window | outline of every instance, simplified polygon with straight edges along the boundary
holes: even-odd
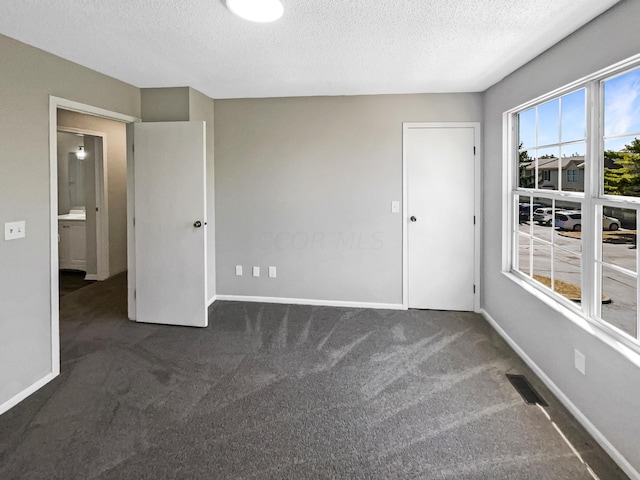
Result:
[[[509,113],[513,149],[508,160],[512,166],[508,199],[512,211],[507,269],[568,308],[603,327],[606,331],[638,349],[640,345],[640,315],[638,309],[639,286],[636,219],[640,204],[640,61],[622,68],[595,74],[560,93],[526,105]],[[537,209],[536,215],[528,214]]]

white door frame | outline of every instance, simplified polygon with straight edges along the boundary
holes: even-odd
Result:
[[[96,211],[96,224],[97,270],[96,275],[93,279],[89,273],[84,279],[103,281],[109,277],[109,231],[108,208],[108,183],[107,134],[103,132],[92,131],[87,129],[63,126],[58,126],[57,131],[61,132],[74,133],[93,136],[102,138],[102,145],[101,158],[96,164],[95,188],[97,213]]]
[[[57,113],[58,109],[68,110],[126,123],[140,122],[139,118],[53,96],[49,96],[49,142],[50,150],[49,154],[50,188],[50,289],[51,348],[52,360],[51,369],[54,377],[60,374],[60,349],[59,326],[59,287],[58,272],[59,268],[58,255],[58,201],[57,150]],[[128,203],[127,214],[128,219],[133,216]],[[133,255],[128,247],[128,257]],[[127,280],[131,284],[131,276]],[[131,174],[128,167],[127,175]]]
[[[403,144],[402,163],[403,199],[402,262],[403,277],[402,282],[403,308],[408,309],[409,300],[408,295],[408,212],[407,204],[408,198],[406,144],[408,130],[414,128],[473,128],[475,141],[474,196],[474,214],[475,218],[474,235],[474,283],[475,287],[474,300],[474,312],[480,312],[480,261],[482,221],[481,210],[481,173],[482,157],[480,122],[403,122]]]

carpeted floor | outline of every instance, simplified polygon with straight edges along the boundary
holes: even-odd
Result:
[[[627,478],[476,314],[424,311],[396,311],[218,302],[210,309],[210,327],[202,329],[136,324],[126,320],[126,278],[122,276],[85,287],[61,298],[62,373],[55,381],[0,417],[0,479],[13,479],[580,479],[591,479],[590,466],[602,480]],[[551,406],[526,405],[507,380],[504,373],[525,373]],[[551,422],[555,422],[588,464],[582,462]]]
[[[86,272],[75,270],[59,270],[59,296],[61,297],[96,282],[85,280]]]

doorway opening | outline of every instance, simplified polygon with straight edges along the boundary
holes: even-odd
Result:
[[[58,235],[59,291],[61,296],[95,281],[102,281],[126,270],[126,182],[126,127],[123,123],[86,114],[58,108],[56,114],[57,121]]]
[[[60,296],[86,286],[88,282],[105,281],[120,277],[119,282],[126,284],[131,282],[126,273],[131,260],[129,250],[130,238],[129,225],[132,214],[127,194],[129,179],[129,158],[128,125],[140,119],[55,97],[50,97],[50,243],[51,267],[50,278],[51,292],[52,374],[60,374]],[[123,294],[124,312],[130,308],[128,294]]]
[[[61,297],[95,281],[103,281],[109,277],[109,211],[107,175],[109,159],[107,149],[108,141],[106,133],[92,131],[82,128],[65,126],[67,122],[82,125],[84,118],[77,117],[75,122],[70,122],[66,112],[58,111],[57,143],[58,205],[58,240],[60,281],[59,288]]]

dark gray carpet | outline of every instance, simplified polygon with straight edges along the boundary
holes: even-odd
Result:
[[[479,316],[467,313],[420,311],[397,312],[373,310],[218,302],[210,310],[210,327],[201,329],[136,324],[126,320],[126,284],[123,276],[88,286],[61,298],[62,375],[0,418],[0,477],[4,479],[578,479],[592,479],[586,464],[577,457],[549,420],[555,421],[602,480],[627,478],[501,342]],[[526,374],[551,406],[547,408],[526,405],[504,376],[506,372]]]
[[[81,288],[96,282],[85,280],[86,272],[75,270],[59,270],[59,296],[61,297],[73,292]]]

